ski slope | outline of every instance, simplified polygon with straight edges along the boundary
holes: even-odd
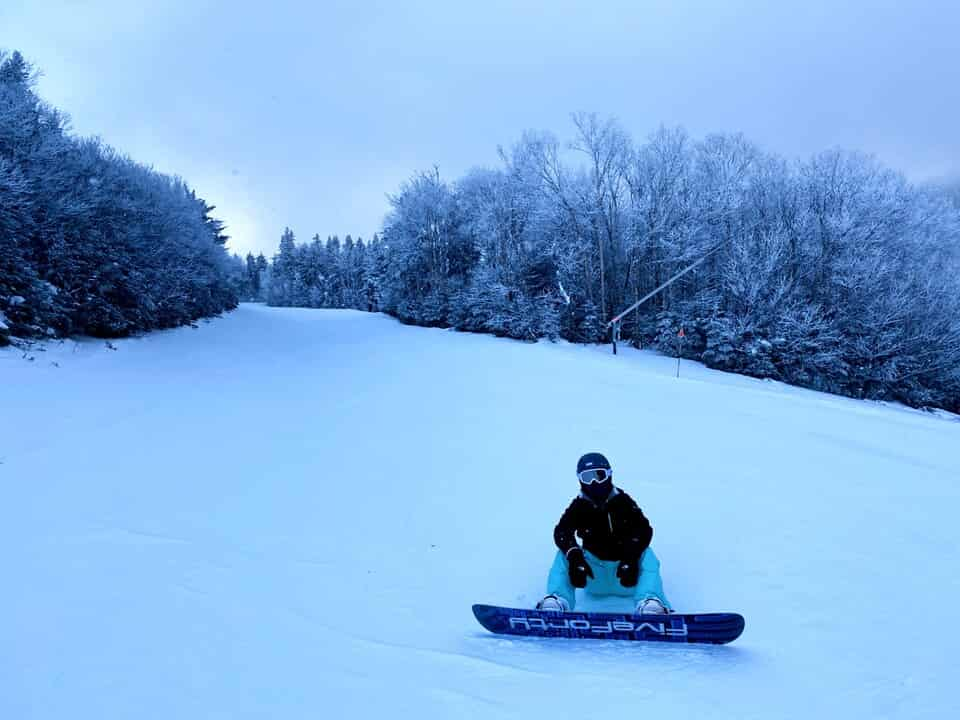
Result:
[[[941,718],[960,717],[960,628],[954,618],[960,598],[960,424],[955,417],[839,398],[681,364],[651,352],[516,341],[406,326],[379,314],[245,306],[209,323],[124,341],[52,344],[29,361],[13,350],[0,351],[0,568],[0,719],[349,718]],[[472,602],[530,606],[541,596],[553,552],[552,527],[577,489],[574,466],[581,452],[606,452],[618,483],[635,497],[651,520],[668,597],[679,610],[742,612],[746,633],[732,646],[706,647],[587,641],[512,639],[486,634],[470,614]]]

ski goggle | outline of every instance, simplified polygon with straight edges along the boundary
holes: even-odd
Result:
[[[610,478],[612,474],[610,470],[601,468],[580,471],[578,474],[579,479],[582,484],[589,485],[595,483],[601,483]]]

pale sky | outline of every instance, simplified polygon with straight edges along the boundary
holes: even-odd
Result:
[[[543,0],[307,2],[220,0],[0,0],[0,47],[19,50],[42,70],[40,95],[71,116],[76,133],[98,136],[138,160],[187,179],[229,225],[232,251],[273,253],[287,224],[303,242],[316,233],[371,237],[389,208],[386,196],[415,171],[438,165],[444,178],[454,179],[474,165],[497,165],[496,146],[513,144],[528,127],[571,137],[570,112],[585,110],[615,117],[639,140],[662,124],[684,126],[695,138],[714,131],[740,131],[763,148],[793,158],[836,146],[870,152],[918,181],[960,174],[960,4],[957,0],[798,0],[692,2],[688,0],[565,1]]]

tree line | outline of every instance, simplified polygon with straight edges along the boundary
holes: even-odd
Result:
[[[578,113],[568,143],[547,132],[528,132],[500,155],[500,167],[476,169],[449,183],[434,169],[413,175],[391,198],[392,210],[374,244],[319,242],[298,246],[288,229],[271,267],[266,299],[272,303],[385,311],[408,323],[490,333],[521,339],[560,338],[587,344],[609,339],[607,320],[699,259],[703,263],[623,319],[621,338],[638,346],[653,345],[713,367],[846,395],[960,410],[960,195],[955,188],[917,186],[868,155],[834,149],[794,163],[764,151],[740,134],[714,134],[697,141],[679,128],[662,128],[636,143],[617,121]]]
[[[36,72],[20,53],[0,53],[0,345],[8,343],[11,337],[51,337],[73,334],[112,337],[182,324],[236,307],[243,263],[227,254],[225,225],[212,214],[213,209],[182,180],[163,175],[128,158],[95,138],[77,138],[70,133],[66,116],[40,99],[35,90]]]
[[[355,242],[349,234],[341,241],[335,234],[324,241],[316,234],[309,243],[297,245],[294,233],[288,227],[282,235],[278,252],[269,267],[269,272],[261,282],[260,297],[270,305],[279,306],[331,308],[349,308],[368,311],[379,311],[382,306],[382,290],[385,286],[388,273],[386,249],[376,234],[368,245],[359,237]],[[249,256],[246,263],[259,267],[258,263]]]

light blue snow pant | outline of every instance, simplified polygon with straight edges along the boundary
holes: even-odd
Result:
[[[595,596],[612,595],[626,597],[633,597],[636,602],[653,597],[659,599],[667,609],[672,609],[664,594],[660,570],[660,562],[649,546],[641,557],[639,580],[635,587],[624,587],[615,574],[620,561],[607,561],[599,559],[588,551],[583,551],[595,577],[588,577],[585,592]],[[567,601],[571,610],[575,608],[575,589],[569,579],[567,558],[558,550],[548,577],[547,592],[563,598]]]

